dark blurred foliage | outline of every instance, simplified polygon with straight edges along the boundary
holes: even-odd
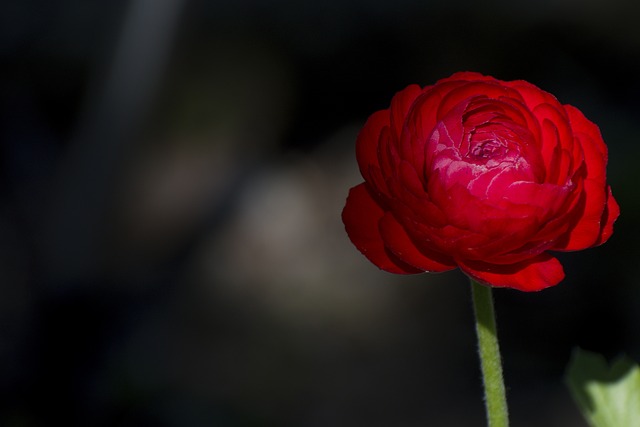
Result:
[[[349,187],[360,181],[354,156],[354,137],[368,115],[387,106],[393,94],[410,83],[430,84],[459,70],[476,70],[505,80],[526,79],[578,108],[599,125],[610,149],[609,179],[623,212],[612,240],[602,247],[561,256],[568,277],[557,287],[532,295],[500,289],[494,293],[514,426],[585,426],[561,381],[572,348],[577,345],[612,357],[624,351],[640,361],[640,308],[638,167],[640,128],[640,11],[634,1],[394,1],[332,0],[313,2],[251,0],[229,1],[179,0],[88,1],[4,0],[0,5],[0,425],[6,426],[360,426],[477,426],[484,422],[468,284],[460,272],[399,278],[376,270],[348,243],[339,216]]]

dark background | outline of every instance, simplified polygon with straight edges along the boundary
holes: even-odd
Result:
[[[0,426],[482,426],[484,414],[467,279],[460,272],[401,277],[377,271],[348,241],[339,217],[348,189],[360,181],[354,155],[355,136],[369,114],[387,106],[393,94],[411,83],[426,85],[460,70],[475,70],[505,80],[526,79],[580,109],[600,127],[610,150],[608,178],[623,212],[606,246],[560,256],[568,277],[558,286],[533,295],[503,289],[494,292],[513,426],[585,426],[562,381],[572,348],[578,346],[613,357],[624,352],[640,361],[640,296],[638,258],[640,123],[640,13],[634,1],[410,1],[176,0],[90,1],[10,0],[0,3]]]

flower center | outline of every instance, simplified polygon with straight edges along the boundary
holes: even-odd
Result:
[[[499,193],[510,183],[521,181],[542,182],[545,173],[544,166],[533,134],[527,127],[526,121],[521,113],[512,106],[501,101],[484,98],[475,98],[461,104],[444,116],[432,133],[429,140],[430,148],[427,152],[427,163],[430,171],[437,171],[441,179],[446,181],[448,186],[454,181],[468,187],[473,186],[474,194],[486,193],[490,190],[499,197]],[[496,186],[493,177],[501,175],[500,182],[505,185]]]
[[[514,166],[523,161],[521,157],[522,145],[528,142],[523,140],[511,129],[503,124],[488,123],[470,130],[465,137],[467,140],[466,159],[471,163],[490,168],[498,166],[503,167],[509,167]]]
[[[477,160],[488,159],[496,157],[503,157],[508,153],[508,148],[503,144],[498,141],[493,139],[488,140],[480,141],[471,147],[470,153],[471,157]]]

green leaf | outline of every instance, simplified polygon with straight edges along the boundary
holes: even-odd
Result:
[[[640,427],[640,367],[627,357],[623,356],[617,359],[609,366],[603,356],[576,348],[573,353],[565,378],[567,384],[574,398],[591,427]]]

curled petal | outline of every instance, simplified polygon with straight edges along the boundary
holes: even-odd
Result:
[[[384,212],[371,196],[364,183],[351,189],[342,213],[342,219],[349,237],[358,250],[374,264],[383,270],[398,274],[414,274],[423,271],[407,264],[391,253],[385,246],[379,231],[379,222],[384,217]]]
[[[603,213],[601,224],[602,226],[600,236],[595,243],[596,246],[601,244],[607,241],[613,232],[613,224],[617,219],[620,213],[620,208],[618,204],[612,194],[610,186],[607,192],[607,203],[605,209]]]
[[[541,290],[558,284],[564,277],[564,272],[562,266],[558,260],[547,253],[543,253],[530,259],[513,264],[507,265],[496,265],[483,262],[459,262],[459,265],[463,272],[472,278],[482,283],[496,287],[506,287],[528,292]]]

